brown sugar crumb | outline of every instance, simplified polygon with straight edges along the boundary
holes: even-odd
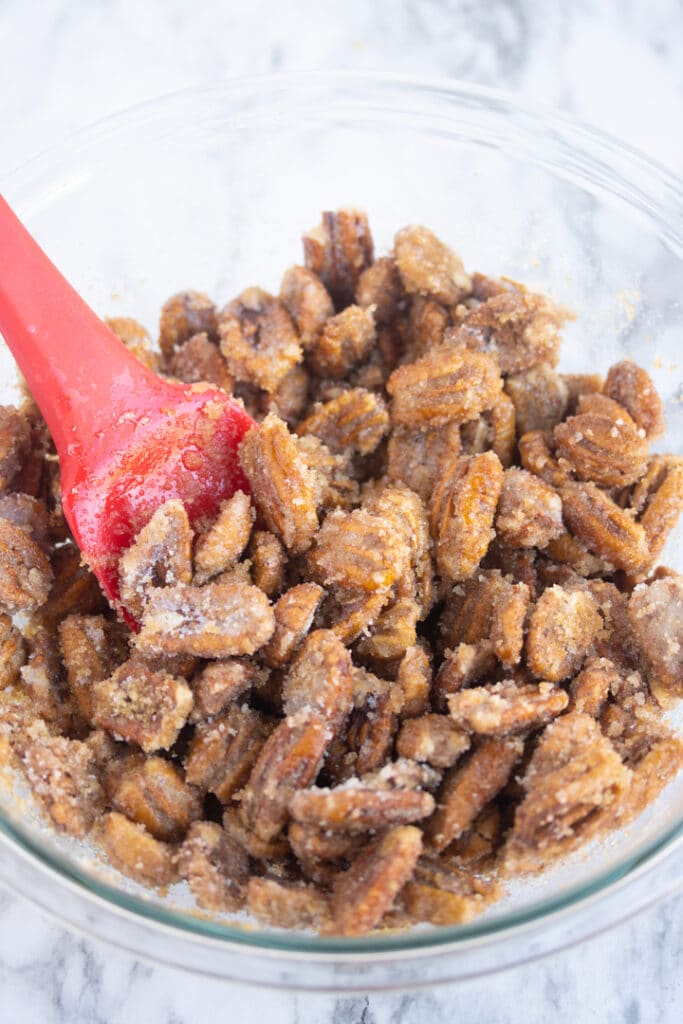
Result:
[[[284,305],[276,298],[259,288],[249,288],[221,310],[218,316],[218,331],[220,338],[220,349],[225,359],[229,371],[235,380],[252,384],[269,392],[275,392],[287,373],[304,358],[298,335],[291,318]]]
[[[434,850],[442,851],[468,828],[486,805],[497,795],[507,782],[515,765],[522,755],[524,748],[523,739],[515,737],[485,739],[467,758],[462,766],[457,765],[447,771],[437,795],[437,809],[425,828]]]
[[[408,226],[397,233],[394,240],[394,256],[401,279],[406,292],[432,296],[438,301],[448,305],[455,304],[471,292],[472,283],[459,257],[437,238],[429,229],[419,226]]]
[[[25,661],[26,651],[24,641],[18,629],[13,625],[10,617],[0,613],[0,692],[17,681],[20,669]]]
[[[527,664],[537,678],[554,682],[561,682],[579,669],[602,627],[602,620],[595,601],[590,593],[581,591],[571,592],[553,585],[542,594],[531,613],[526,643]]]
[[[315,583],[302,583],[291,588],[278,599],[273,609],[276,623],[274,633],[262,651],[266,664],[273,668],[281,667],[287,663],[305,638],[312,625],[314,617],[324,593],[323,588]]]
[[[290,805],[291,816],[298,822],[328,830],[356,833],[417,821],[428,817],[434,809],[434,799],[429,793],[414,789],[386,789],[354,778],[332,789],[303,789],[293,796]]]
[[[526,770],[522,783],[526,795],[516,811],[514,826],[506,847],[505,862],[508,871],[525,872],[539,870],[552,858],[567,852],[594,836],[608,824],[610,808],[615,809],[620,798],[630,784],[631,772],[624,766],[609,740],[603,736],[596,721],[588,715],[574,712],[557,719],[546,728]]]
[[[462,754],[468,750],[470,745],[470,738],[449,716],[431,713],[409,719],[403,723],[396,742],[396,749],[400,756],[427,763],[436,768],[448,768],[455,764]]]
[[[135,743],[147,752],[170,748],[192,710],[192,691],[185,681],[160,672],[153,671],[140,662],[131,659],[119,668],[108,678],[92,685],[92,719],[94,724],[107,730],[116,738]]]
[[[650,556],[643,527],[634,521],[627,511],[622,509],[604,492],[590,481],[584,484],[566,483],[560,489],[563,506],[563,518],[571,533],[599,558],[626,572],[639,572],[650,562]]]
[[[188,782],[204,791],[213,793],[223,803],[227,803],[231,798],[246,782],[272,728],[260,713],[249,708],[233,705],[223,714],[210,721],[198,724],[185,760],[185,774]]]
[[[321,719],[301,711],[297,716],[284,719],[271,734],[260,753],[242,797],[242,815],[246,824],[263,840],[273,839],[287,823],[290,803],[296,791],[311,784],[319,771],[331,733],[328,725]]]
[[[179,584],[154,590],[150,596],[142,618],[142,627],[136,639],[137,649],[144,654],[192,654],[200,657],[219,658],[253,653],[269,639],[274,629],[274,616],[266,596],[259,588],[237,581],[217,582],[198,587]]]
[[[450,715],[458,728],[480,735],[491,736],[500,736],[539,728],[564,711],[568,703],[567,694],[561,689],[548,683],[520,685],[511,680],[505,680],[494,684],[487,684],[460,691],[448,697]]]
[[[0,611],[11,613],[34,610],[44,604],[47,600],[53,579],[53,572],[49,560],[39,545],[24,529],[11,523],[8,519],[0,517]]]
[[[196,821],[191,826],[178,854],[178,869],[180,877],[187,880],[198,905],[208,910],[218,912],[239,910],[245,902],[249,873],[248,857],[239,845],[216,823],[205,821]]]
[[[217,329],[215,305],[204,293],[190,290],[173,295],[167,300],[162,309],[159,327],[159,346],[165,358],[169,358],[176,347],[183,344],[196,334],[204,332],[210,337],[215,338]]]
[[[303,243],[306,266],[319,277],[332,297],[338,311],[352,302],[355,290],[362,272],[373,262],[373,243],[366,213],[353,209],[342,209],[335,212],[323,212],[320,225],[303,235]]]
[[[604,383],[604,394],[617,402],[627,410],[637,426],[643,430],[647,438],[651,440],[662,435],[665,430],[665,426],[662,402],[648,373],[629,359],[611,366]]]
[[[625,410],[617,412],[614,416],[593,412],[583,412],[557,425],[554,430],[557,455],[569,463],[574,472],[583,480],[590,480],[607,487],[628,485],[639,479],[647,469],[648,447],[647,440],[639,435],[638,431]]]
[[[251,572],[254,585],[271,598],[278,594],[284,587],[287,556],[281,542],[273,533],[263,530],[257,530],[253,532],[250,548]]]
[[[297,432],[301,435],[314,434],[334,452],[342,452],[347,449],[366,455],[374,451],[389,429],[389,416],[383,398],[363,388],[352,388],[341,393],[323,404],[315,405],[311,414],[298,425]]]
[[[313,886],[299,883],[285,883],[275,879],[266,877],[252,877],[249,881],[247,891],[247,908],[258,920],[277,928],[308,930],[313,929],[319,931],[327,927],[330,917],[329,900]]]
[[[36,734],[29,737],[21,754],[21,763],[31,790],[47,812],[58,829],[76,837],[83,837],[92,827],[103,808],[104,796],[96,774],[94,761],[90,750],[84,743],[59,736],[50,736],[46,730],[33,727]]]
[[[369,354],[376,340],[376,332],[374,316],[374,307],[364,308],[354,305],[347,307],[340,313],[328,319],[321,333],[311,346],[307,357],[308,363],[318,376],[339,379],[344,377]]]
[[[194,335],[175,349],[167,359],[167,368],[169,375],[182,382],[190,384],[201,382],[213,384],[229,393],[233,390],[234,380],[229,372],[224,358],[215,342],[210,340],[205,331]]]
[[[160,357],[159,352],[155,347],[146,328],[133,318],[105,318],[106,324],[133,355],[141,363],[154,372],[158,372],[160,365]]]
[[[280,299],[292,318],[298,331],[301,345],[306,352],[319,338],[327,322],[334,314],[334,307],[331,297],[319,277],[306,267],[294,266],[284,273],[280,289]]]
[[[200,817],[202,808],[199,792],[187,784],[180,769],[176,766],[160,757],[154,756],[145,759],[141,764],[134,764],[127,770],[121,772],[111,796],[112,806],[131,820],[144,826],[155,838],[167,841],[175,841],[181,839],[193,821]]]
[[[333,915],[329,934],[348,936],[363,934],[376,926],[410,877],[422,850],[422,834],[417,827],[405,825],[389,829],[386,833],[357,857],[349,869],[338,877],[335,884],[332,901]]]
[[[505,381],[505,390],[511,399],[515,409],[517,430],[520,435],[536,430],[545,431],[551,430],[564,419],[569,405],[569,389],[565,380],[549,364],[541,363],[536,366],[521,373],[508,375]]]
[[[255,515],[249,496],[238,490],[230,499],[221,503],[219,514],[207,531],[199,537],[194,553],[195,575],[195,582],[203,583],[231,567],[241,555],[248,544]]]
[[[162,890],[177,879],[177,871],[175,851],[172,847],[152,837],[142,826],[132,822],[118,812],[114,811],[104,815],[101,831],[101,842],[110,861],[114,866],[137,881]]]
[[[175,583],[189,583],[192,577],[191,549],[193,536],[186,510],[181,501],[173,500],[167,502],[156,511],[149,522],[140,532],[120,560],[119,567],[122,601],[131,614],[139,618],[142,614],[151,588],[171,585]]]
[[[435,543],[437,569],[443,578],[455,582],[467,579],[477,568],[495,534],[493,522],[503,482],[503,469],[497,456],[491,451],[459,460],[443,492],[436,490],[430,513],[430,524]]]
[[[552,540],[564,532],[562,517],[562,499],[552,487],[526,470],[515,467],[505,470],[495,523],[498,539],[511,548],[525,548],[529,547],[544,548]]]
[[[489,904],[502,895],[499,884],[489,877],[451,864],[445,865],[425,857],[418,861],[414,874],[415,881],[409,882],[403,890],[402,896],[406,909],[413,919],[443,926],[467,923],[484,911]]]
[[[0,493],[5,491],[19,473],[28,457],[31,443],[31,431],[28,418],[13,406],[0,406]]]
[[[501,390],[502,382],[496,363],[487,355],[462,348],[443,345],[433,349],[415,362],[398,367],[389,377],[386,387],[392,398],[391,415],[393,426],[409,426],[424,430],[444,425],[450,421],[461,423],[471,420],[494,405]]]
[[[651,691],[662,707],[672,707],[683,694],[683,577],[676,575],[636,586],[629,601],[628,614],[630,623],[648,669],[648,683]]]
[[[273,414],[269,414],[260,426],[250,431],[241,443],[239,451],[240,462],[249,482],[255,504],[267,527],[281,539],[286,548],[296,554],[308,549],[318,525],[316,506],[316,480],[298,450],[296,439],[289,432],[285,424]]]

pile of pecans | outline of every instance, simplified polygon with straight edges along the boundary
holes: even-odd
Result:
[[[0,409],[0,758],[19,767],[57,829],[96,840],[113,866],[155,888],[186,880],[200,907],[212,912],[248,911],[270,925],[348,936],[426,921],[440,926],[468,921],[503,893],[507,877],[539,869],[585,841],[625,825],[653,800],[683,764],[683,744],[662,718],[683,696],[683,578],[656,562],[683,505],[683,458],[650,453],[650,441],[663,433],[662,404],[646,371],[625,360],[601,376],[557,373],[561,328],[569,313],[515,282],[466,273],[461,260],[425,227],[406,227],[396,235],[393,254],[375,260],[366,216],[340,209],[304,237],[305,264],[286,271],[278,297],[251,287],[220,310],[196,291],[174,295],[163,307],[158,348],[135,320],[109,321],[120,338],[148,367],[185,382],[206,380],[238,396],[260,425],[243,440],[239,458],[251,490],[225,501],[217,518],[192,530],[180,501],[161,506],[120,561],[121,597],[142,626],[136,635],[115,617],[81,559],[60,512],[58,462],[35,405]]]

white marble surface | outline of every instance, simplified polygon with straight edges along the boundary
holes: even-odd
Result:
[[[214,83],[228,76],[277,70],[341,67],[446,75],[503,87],[533,100],[559,107],[624,138],[683,176],[683,6],[679,0],[580,0],[565,4],[523,0],[346,0],[343,4],[312,0],[285,4],[270,0],[164,0],[89,2],[82,0],[0,0],[0,175],[66,133],[131,103],[182,87]],[[152,967],[63,930],[22,900],[0,889],[0,1020],[28,1024],[112,1024],[141,1018],[160,1024],[193,1024],[213,1019],[291,1024],[435,1024],[445,1021],[517,1022],[541,1020],[638,1024],[679,1022],[683,1012],[683,896],[652,910],[598,938],[538,963],[477,982],[425,992],[349,999],[272,993],[206,981],[166,968]]]

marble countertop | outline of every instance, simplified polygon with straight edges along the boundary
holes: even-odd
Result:
[[[281,5],[274,0],[209,0],[192,4],[178,0],[42,1],[39,6],[18,0],[0,2],[0,176],[48,144],[91,121],[136,102],[183,87],[212,84],[228,76],[294,69],[343,68],[444,75],[502,87],[529,99],[563,109],[630,142],[683,177],[683,7],[679,0],[586,0],[550,5],[540,0],[349,0],[342,4],[313,0]],[[196,1024],[229,1016],[236,1021],[264,1020],[271,1024],[439,1024],[446,1021],[517,1022],[542,1020],[631,1024],[679,1022],[683,1006],[683,896],[669,901],[576,948],[484,980],[420,992],[352,998],[283,994],[206,981],[173,969],[149,966],[60,928],[28,903],[0,888],[0,1018],[20,1024],[119,1024],[141,1018],[160,1024]]]

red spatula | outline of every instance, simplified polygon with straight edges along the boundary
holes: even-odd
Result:
[[[237,461],[237,445],[254,423],[242,407],[221,391],[207,385],[180,385],[164,380],[139,363],[58,272],[0,195],[0,332],[9,346],[49,427],[60,458],[63,508],[68,523],[85,559],[98,577],[110,602],[119,604],[118,565],[119,556],[165,500],[177,498],[184,502],[191,522],[216,515],[221,501],[248,486]]]

